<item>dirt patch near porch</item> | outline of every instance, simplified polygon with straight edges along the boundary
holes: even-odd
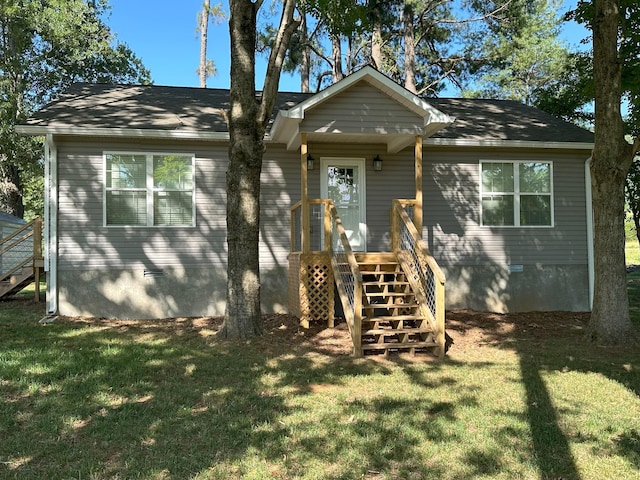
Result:
[[[585,344],[584,334],[589,318],[589,312],[535,312],[500,314],[467,310],[455,310],[446,312],[446,328],[450,354],[458,358],[467,350],[485,346],[524,351],[560,342],[568,345]],[[324,323],[314,322],[309,329],[302,328],[297,318],[288,314],[263,315],[264,336],[242,341],[264,350],[267,355],[278,355],[290,352],[299,354],[305,351],[312,351],[331,356],[351,355],[352,345],[345,322],[337,322],[336,328],[327,328]],[[99,327],[127,330],[132,329],[159,331],[180,335],[188,332],[200,334],[211,344],[226,341],[215,337],[222,324],[222,317],[178,318],[155,320],[125,320],[73,317],[60,317],[58,321],[84,324]],[[417,355],[423,359],[428,360],[434,358],[429,355]]]

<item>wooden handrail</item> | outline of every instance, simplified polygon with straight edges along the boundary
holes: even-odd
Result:
[[[419,246],[417,253],[422,256],[429,267],[434,273],[437,281],[441,283],[446,283],[446,277],[430,252],[428,248],[420,236],[415,226],[404,209],[397,204],[396,205],[396,212],[413,238]]]
[[[418,276],[408,275],[408,279],[413,289],[421,309],[432,324],[435,340],[438,346],[438,353],[440,358],[444,357],[445,351],[445,276],[418,233],[417,229],[409,217],[401,201],[394,200],[392,210],[392,242],[394,250],[403,268],[419,268]],[[433,307],[429,307],[430,303],[426,291],[426,279],[420,265],[425,265],[432,272],[434,281],[433,302]],[[416,257],[418,265],[411,259],[412,255],[407,251],[402,250],[401,227],[406,228],[413,244],[412,254]]]
[[[355,357],[362,357],[362,276],[353,251],[351,247],[343,225],[336,208],[332,200],[328,200],[327,203],[330,220],[329,231],[324,232],[326,236],[330,236],[329,243],[325,242],[329,249],[337,290],[343,306],[343,310],[348,324],[354,347],[353,353]],[[351,301],[342,277],[342,273],[337,258],[337,254],[334,250],[332,241],[333,233],[331,229],[335,223],[335,230],[343,249],[342,254],[346,256],[348,267],[349,265],[350,274],[353,278],[353,300]]]

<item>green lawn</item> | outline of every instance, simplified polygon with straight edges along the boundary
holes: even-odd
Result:
[[[217,342],[213,334],[216,325],[204,320],[157,322],[60,321],[40,326],[44,306],[24,297],[0,305],[0,478],[35,479],[219,479],[236,478],[259,479],[635,479],[640,478],[640,351],[597,348],[583,342],[584,315],[530,314],[513,323],[508,316],[449,317],[454,343],[443,363],[423,358],[353,359],[330,346],[344,331],[300,330],[285,319],[271,318],[265,338],[248,342]],[[640,276],[629,277],[633,309],[640,310]]]
[[[632,264],[636,265],[640,265],[640,245],[638,241],[637,237],[635,233],[635,228],[632,221],[625,221],[625,236],[626,240],[625,249],[626,264],[628,265]]]

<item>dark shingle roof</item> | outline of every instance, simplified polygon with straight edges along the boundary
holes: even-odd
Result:
[[[458,98],[434,98],[426,100],[440,110],[456,119],[456,123],[433,135],[437,138],[488,139],[531,141],[562,142],[577,142],[592,143],[594,139],[593,133],[533,107],[511,100],[472,99]]]
[[[74,85],[55,101],[47,105],[28,119],[27,126],[118,128],[165,130],[181,130],[207,132],[227,132],[227,126],[221,111],[229,107],[229,90],[181,87],[115,85],[78,83]],[[538,110],[513,101],[476,99],[428,98],[426,101],[444,113],[456,118],[456,123],[437,133],[434,137],[451,139],[506,140],[557,142],[593,142],[593,133]],[[313,95],[300,93],[279,93],[274,114],[279,110],[290,108]]]

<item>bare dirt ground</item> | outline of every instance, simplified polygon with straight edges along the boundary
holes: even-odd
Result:
[[[525,345],[532,348],[546,343],[559,341],[569,344],[584,342],[584,333],[589,317],[589,312],[537,312],[498,314],[468,310],[447,311],[446,324],[448,353],[457,357],[467,350],[480,346],[496,346],[507,348]],[[315,323],[308,329],[302,328],[294,315],[263,315],[264,336],[249,340],[255,346],[264,349],[265,353],[276,355],[292,351],[308,350],[333,356],[351,355],[352,345],[346,323],[337,323],[335,328],[327,328],[323,323]],[[223,341],[215,336],[222,323],[222,317],[180,318],[157,320],[139,320],[131,321],[107,319],[60,317],[58,321],[89,324],[106,328],[127,329],[131,328],[157,330],[176,333],[190,331],[197,333],[212,343]],[[417,356],[428,361],[432,356],[426,354]]]

